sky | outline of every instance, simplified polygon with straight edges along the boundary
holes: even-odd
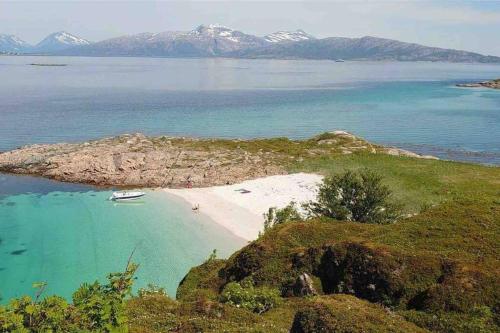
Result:
[[[72,1],[37,1],[0,0],[0,33],[13,34],[31,43],[36,43],[52,32],[63,30],[92,41],[143,32],[158,32],[172,30],[190,30],[201,24],[218,23],[250,34],[263,35],[276,31],[302,29],[317,37],[339,36],[344,37],[361,37],[366,35],[389,38],[432,46],[459,49],[500,56],[500,0],[482,1],[449,1],[445,0],[395,1],[237,1],[218,2],[210,1]]]

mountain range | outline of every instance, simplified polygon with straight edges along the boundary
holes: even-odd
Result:
[[[12,35],[0,35],[0,53],[88,56],[129,56],[152,57],[217,57],[283,59],[378,60],[397,61],[432,61],[500,63],[500,57],[483,55],[471,52],[433,47],[387,39],[368,36],[359,38],[332,37],[319,39],[301,30],[291,31],[279,31],[262,37],[249,34],[219,25],[201,25],[190,31],[171,31],[156,33],[143,33],[118,37],[92,43],[86,40],[63,31],[51,34],[36,45],[31,45]]]

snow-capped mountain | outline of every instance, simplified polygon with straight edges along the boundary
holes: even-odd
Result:
[[[0,34],[0,52],[7,53],[21,53],[26,51],[30,49],[31,45],[14,35],[12,35]]]
[[[35,46],[34,50],[37,52],[46,53],[50,53],[63,50],[72,47],[77,46],[88,45],[91,43],[84,39],[71,34],[64,31],[60,31],[51,34],[44,39]]]
[[[292,31],[279,31],[265,36],[264,38],[267,42],[274,43],[289,42],[293,42],[307,40],[316,39],[315,37],[299,29],[300,30]]]
[[[263,46],[267,43],[263,38],[248,34],[217,24],[210,24],[208,25],[201,25],[189,32],[184,36],[180,36],[182,39],[193,42],[201,42],[209,47],[209,52],[216,55],[226,52],[238,50],[247,48]]]
[[[118,37],[91,44],[91,45],[76,47],[61,52],[65,54],[92,55],[117,55],[140,56],[185,57],[208,57],[219,56],[225,53],[244,49],[264,46],[268,44],[263,38],[251,35],[219,25],[213,24],[208,25],[201,25],[193,30],[182,32],[178,31],[155,33],[143,33],[135,35]]]

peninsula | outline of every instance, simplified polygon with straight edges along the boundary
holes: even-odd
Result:
[[[315,156],[325,156],[346,155],[362,152],[373,154],[387,154],[401,156],[433,158],[429,156],[422,156],[403,150],[375,145],[344,131],[335,131],[322,134],[307,140],[292,140],[281,138],[246,140],[185,138],[181,137],[147,137],[142,134],[125,135],[88,142],[72,144],[68,143],[26,146],[12,151],[0,153],[0,172],[36,175],[62,181],[107,186],[173,187],[202,187],[233,184],[246,180],[287,173],[287,165]]]

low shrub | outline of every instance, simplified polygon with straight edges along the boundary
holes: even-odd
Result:
[[[129,264],[125,272],[108,274],[108,283],[103,285],[96,281],[92,284],[82,284],[78,290],[73,294],[73,303],[71,304],[61,297],[57,296],[51,296],[38,300],[45,289],[46,283],[37,283],[33,286],[38,289],[35,299],[25,296],[12,300],[5,306],[0,306],[0,332],[68,332],[87,331],[110,332],[127,332],[127,318],[125,308],[125,298],[130,295],[137,264]]]
[[[220,296],[220,301],[239,308],[243,308],[259,314],[266,312],[280,303],[281,299],[278,291],[274,289],[266,287],[255,287],[249,284],[244,286],[236,282],[231,282],[226,285]]]
[[[264,232],[268,231],[268,230],[277,225],[292,221],[298,221],[302,220],[302,216],[297,210],[295,202],[290,202],[286,207],[279,209],[275,207],[269,208],[268,212],[264,214]]]
[[[140,288],[138,291],[138,295],[140,298],[144,298],[158,295],[163,296],[168,296],[166,292],[165,288],[157,286],[158,285],[153,284],[149,284],[144,288]]]

